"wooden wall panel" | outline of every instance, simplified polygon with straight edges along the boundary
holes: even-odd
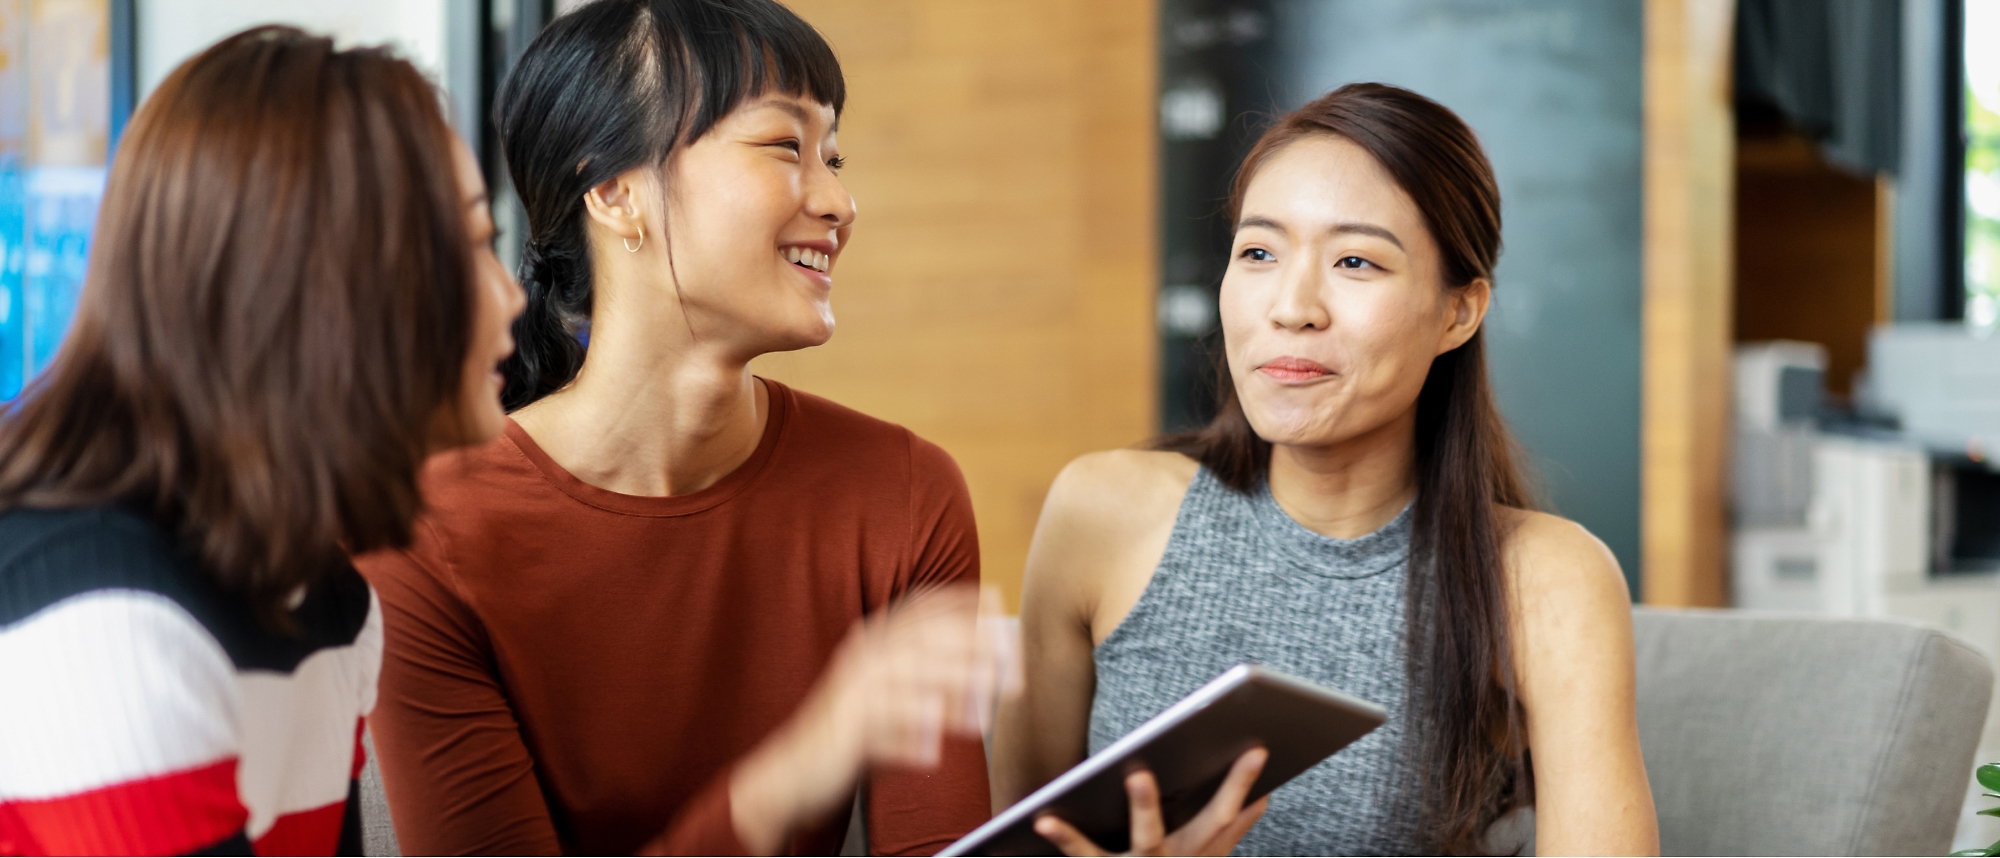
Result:
[[[826,347],[760,359],[757,371],[905,426],[946,448],[966,472],[979,522],[985,576],[1015,602],[1028,543],[1049,483],[1065,463],[1080,453],[1141,442],[1155,426],[1156,19],[1153,0],[787,0],[829,38],[842,62],[850,91],[839,139],[850,164],[844,176],[861,212],[851,243],[835,273],[836,335]]]
[[[1888,246],[1880,216],[1889,210],[1886,183],[1851,175],[1825,163],[1814,143],[1797,135],[1751,135],[1739,139],[1736,207],[1735,340],[1742,342],[1787,339],[1814,342],[1825,346],[1829,355],[1828,387],[1837,396],[1848,395],[1853,374],[1865,364],[1867,336],[1874,325],[1888,319]]]
[[[1729,70],[1732,0],[1645,0],[1644,305],[1642,467],[1642,588],[1645,603],[1670,606],[1716,606],[1726,603],[1726,477],[1730,379],[1734,146]]]

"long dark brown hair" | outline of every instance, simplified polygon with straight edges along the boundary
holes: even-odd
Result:
[[[0,417],[0,509],[123,505],[149,513],[224,589],[239,594],[268,626],[287,629],[286,597],[343,562],[343,553],[406,543],[421,502],[415,480],[438,420],[455,404],[470,334],[473,260],[452,158],[452,138],[435,91],[412,65],[380,49],[335,50],[331,41],[288,28],[266,26],[229,37],[176,69],[138,111],[117,151],[97,222],[85,284],[75,320],[53,363]]]
[[[1488,826],[1508,809],[1532,801],[1532,783],[1514,677],[1502,550],[1504,532],[1495,507],[1534,508],[1536,504],[1518,468],[1515,444],[1498,411],[1488,380],[1481,333],[1476,332],[1465,344],[1436,358],[1415,403],[1416,495],[1413,512],[1408,606],[1409,750],[1419,784],[1414,785],[1428,847],[1447,853],[1481,852]],[[1295,140],[1322,135],[1347,139],[1371,154],[1413,199],[1442,254],[1443,288],[1461,289],[1492,275],[1501,247],[1501,205],[1491,166],[1473,132],[1449,109],[1414,92],[1386,85],[1365,83],[1346,85],[1277,120],[1248,153],[1232,185],[1230,218],[1239,218],[1246,190],[1263,161]],[[1202,430],[1160,439],[1155,446],[1196,458],[1230,488],[1247,494],[1267,479],[1272,447],[1249,425],[1226,364],[1219,367],[1220,411]]]

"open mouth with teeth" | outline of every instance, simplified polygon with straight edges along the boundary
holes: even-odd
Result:
[[[792,246],[783,248],[782,254],[785,259],[792,264],[824,274],[830,270],[830,255],[805,247]]]

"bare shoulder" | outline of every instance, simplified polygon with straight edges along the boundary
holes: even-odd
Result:
[[[1532,717],[1554,726],[1567,715],[1550,715],[1551,707],[1577,713],[1599,704],[1624,706],[1629,713],[1634,665],[1630,594],[1616,559],[1601,541],[1579,524],[1554,515],[1509,509],[1503,521],[1511,521],[1505,551],[1510,604],[1516,639],[1516,670],[1523,701]]]
[[[1503,507],[1500,512],[1508,577],[1525,610],[1553,602],[1572,607],[1594,605],[1629,610],[1630,597],[1620,566],[1608,547],[1587,529],[1573,521],[1547,513]]]
[[[1107,618],[1098,616],[1108,604],[1117,618],[1143,588],[1166,545],[1180,504],[1199,466],[1179,453],[1125,449],[1091,453],[1072,461],[1057,477],[1048,494],[1030,549],[1024,581],[1024,611],[1044,597],[1056,598],[1067,606],[1062,612],[1078,617],[1093,629]]]
[[[1050,490],[1048,505],[1067,513],[1087,516],[1099,524],[1114,524],[1125,518],[1154,518],[1162,505],[1176,510],[1199,466],[1194,460],[1175,452],[1130,449],[1117,449],[1086,454],[1074,460],[1059,474]]]

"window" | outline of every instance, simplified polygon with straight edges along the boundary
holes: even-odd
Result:
[[[1964,11],[1964,96],[1963,100],[1964,168],[1964,310],[1966,322],[1982,332],[1991,332],[2000,326],[2000,0],[1966,0]]]

